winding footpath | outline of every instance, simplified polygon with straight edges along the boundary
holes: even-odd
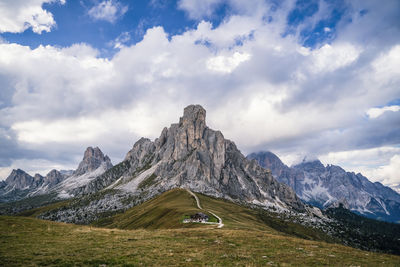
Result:
[[[218,223],[212,222],[206,222],[206,224],[214,224],[218,225],[217,228],[222,228],[224,225],[222,219],[214,213],[208,210],[205,210],[210,213],[218,219]],[[188,193],[192,195],[195,199],[197,204],[197,206],[200,210],[204,210],[203,209],[200,204],[200,201],[196,194],[195,194],[191,191],[188,189],[186,189]]]

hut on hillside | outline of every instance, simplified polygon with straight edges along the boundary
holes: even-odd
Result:
[[[190,216],[193,223],[194,222],[208,222],[209,218],[209,216],[203,213],[200,212]]]
[[[208,222],[209,218],[209,216],[203,213],[200,212],[193,215],[190,215],[190,219],[184,219],[183,222],[184,223],[196,222],[199,223],[204,223]]]

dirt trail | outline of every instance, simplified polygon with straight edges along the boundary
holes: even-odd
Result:
[[[214,224],[218,225],[217,228],[222,228],[224,225],[222,219],[214,213],[208,210],[206,210],[218,219],[218,223],[211,222],[207,222],[207,224]],[[197,206],[200,210],[204,210],[203,209],[201,206],[200,201],[196,194],[195,194],[191,191],[188,189],[186,189],[188,193],[192,195],[195,199],[197,204]]]

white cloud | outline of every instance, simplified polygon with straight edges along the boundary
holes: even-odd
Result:
[[[122,32],[117,38],[109,43],[114,49],[120,49],[124,47],[125,47],[125,43],[129,42],[131,40],[131,36],[129,32]]]
[[[339,44],[341,43],[333,45],[335,46],[334,48],[332,45],[326,44],[319,49],[314,50],[312,53],[313,56],[312,59],[311,71],[316,72],[327,72],[334,71],[340,68],[345,67],[356,61],[362,51],[362,49],[350,44]]]
[[[178,3],[178,8],[182,9],[182,10],[186,11],[190,18],[195,19],[200,19],[204,17],[209,17],[213,13],[215,8],[224,1],[220,0],[180,0]]]
[[[400,184],[400,177],[399,173],[400,163],[400,154],[396,154],[391,157],[386,164],[376,167],[375,168],[367,165],[358,167],[355,171],[360,172],[371,180],[380,182],[385,185],[390,186],[394,188]]]
[[[51,13],[43,9],[42,6],[45,3],[57,3],[64,4],[66,0],[2,0],[0,4],[0,33],[7,32],[16,33],[20,33],[25,31],[26,29],[31,28],[33,32],[40,34],[44,31],[46,32],[50,32],[52,28],[56,25],[56,23]]]
[[[396,105],[391,105],[393,106],[387,106],[380,108],[372,108],[367,110],[367,112],[366,112],[369,117],[373,119],[377,118],[383,114],[388,111],[396,112],[400,110],[400,106]]]
[[[220,56],[213,57],[207,60],[207,68],[214,71],[219,72],[226,73],[230,73],[240,65],[241,63],[249,60],[251,56],[250,54],[246,53],[235,52],[232,56],[224,56],[220,55]]]
[[[123,16],[128,10],[127,6],[123,5],[116,0],[105,0],[92,7],[88,12],[89,16],[96,20],[104,20],[113,23],[119,18]]]
[[[155,139],[161,131],[164,126],[159,121],[167,121],[171,117],[163,112],[153,111],[150,105],[140,104],[125,110],[105,110],[98,114],[89,116],[81,116],[76,118],[66,119],[59,119],[50,121],[40,120],[18,122],[12,125],[12,129],[17,132],[18,141],[29,146],[45,145],[49,143],[59,143],[61,144],[78,142],[90,144],[92,140],[101,140],[114,135],[114,133],[126,133],[128,138],[129,135],[139,137],[144,136]],[[158,116],[151,116],[152,113]]]
[[[372,66],[376,72],[376,79],[380,81],[389,82],[394,82],[395,80],[399,81],[400,73],[400,44],[393,47],[387,52],[380,55],[372,64]]]
[[[381,182],[384,184],[392,185],[396,185],[400,183],[400,176],[399,172],[400,168],[400,154],[398,154],[393,156],[390,160],[389,164],[387,165],[382,166],[377,169],[373,171],[371,175],[380,178]]]

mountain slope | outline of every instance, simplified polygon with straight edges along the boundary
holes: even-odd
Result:
[[[378,182],[372,183],[365,177],[360,174],[345,171],[341,167],[333,165],[324,166],[319,160],[304,162],[295,166],[290,168],[281,162],[277,156],[270,152],[261,152],[250,154],[247,158],[257,160],[261,166],[270,170],[276,179],[291,186],[299,197],[306,202],[324,209],[337,202],[342,202],[348,206],[350,210],[368,217],[394,222],[400,221],[400,195],[389,187],[384,186]]]

